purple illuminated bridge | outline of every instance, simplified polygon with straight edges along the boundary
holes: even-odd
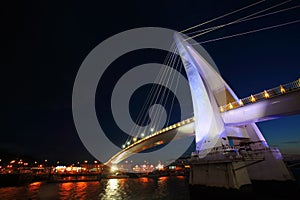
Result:
[[[189,44],[182,34],[176,33],[173,37],[187,76],[192,98],[193,109],[194,117],[187,119],[164,128],[140,139],[135,138],[134,143],[127,145],[105,163],[110,166],[116,164],[134,154],[156,146],[168,143],[173,140],[191,136],[195,137],[196,147],[195,151],[192,155],[190,177],[189,181],[191,185],[202,185],[218,187],[235,188],[239,188],[243,185],[251,184],[251,180],[263,180],[288,181],[294,179],[285,165],[284,165],[280,151],[277,149],[269,147],[265,139],[255,123],[300,113],[300,79],[262,92],[242,99],[239,99],[211,64]],[[227,150],[232,150],[233,154]]]

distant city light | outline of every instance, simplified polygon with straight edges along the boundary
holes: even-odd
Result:
[[[160,162],[156,167],[156,169],[161,170],[163,170],[164,166],[164,164],[163,166]]]
[[[175,169],[177,167],[175,166],[169,166],[169,169]]]
[[[111,172],[114,172],[118,170],[118,167],[116,166],[112,166],[111,168]]]

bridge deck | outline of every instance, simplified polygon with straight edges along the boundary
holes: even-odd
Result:
[[[242,99],[236,102],[233,102],[226,105],[220,107],[220,112],[222,112],[224,118],[224,122],[230,122],[228,116],[233,115],[237,115],[240,119],[240,115],[236,113],[232,115],[232,111],[237,112],[245,113],[245,110],[256,110],[254,109],[247,109],[254,105],[264,105],[266,110],[258,116],[254,115],[256,121],[267,120],[273,118],[269,116],[279,115],[277,116],[296,114],[300,114],[300,104],[298,103],[300,100],[300,78],[293,82],[286,84],[280,86]],[[193,117],[167,127],[156,132],[148,136],[137,141],[126,147],[112,157],[106,164],[117,163],[125,159],[131,155],[154,147],[160,145],[170,142],[173,139],[179,139],[183,137],[192,136],[194,132],[193,128],[194,124],[194,117]],[[188,131],[183,131],[184,134],[180,134],[180,129],[186,128],[188,126]],[[254,122],[250,120],[241,119],[246,123]],[[291,112],[286,106],[293,107],[293,112]],[[268,105],[270,108],[269,110],[273,110],[271,114],[267,112],[268,110]],[[246,112],[247,116],[251,118],[251,115]],[[274,105],[278,108],[283,108],[281,109],[274,109]],[[268,104],[266,107],[264,103]],[[175,133],[179,132],[179,134]]]

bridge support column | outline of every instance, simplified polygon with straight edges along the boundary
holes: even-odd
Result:
[[[245,166],[246,164],[242,161],[210,161],[205,163],[203,162],[198,162],[196,161],[191,163],[191,168],[189,182],[190,186],[200,186],[217,187],[231,189],[240,189],[244,185],[250,185],[251,183],[248,173],[247,169]]]

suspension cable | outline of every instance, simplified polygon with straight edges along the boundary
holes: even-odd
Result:
[[[300,22],[300,18],[299,20],[297,20],[289,22],[284,23],[271,26],[262,28],[249,31],[245,32],[232,35],[222,37],[208,40],[201,42],[193,44],[191,45],[202,44],[216,41],[230,38],[234,37],[248,34],[261,31],[275,28],[288,25],[293,24]]]
[[[210,32],[218,29],[232,24],[244,19],[246,19],[252,16],[254,16],[258,14],[269,10],[282,5],[291,1],[292,0],[287,0],[287,1],[280,3],[265,9],[259,11],[254,13],[238,19],[221,26],[220,27],[218,26],[215,28],[211,30],[206,31],[195,35],[187,38],[188,39],[184,39],[186,40],[184,41],[192,39],[199,36],[206,34]]]
[[[256,19],[272,15],[277,14],[283,12],[289,11],[290,10],[295,9],[300,7],[300,5],[296,5],[298,6],[295,6],[288,8],[283,9],[260,15],[254,17],[248,18],[241,20],[233,22],[232,24],[235,24],[248,21],[255,19]],[[190,35],[196,33],[202,32],[213,29],[220,27],[222,27],[227,24],[224,24],[220,25],[204,29],[188,33],[187,35]]]
[[[262,0],[258,2],[257,2],[241,8],[237,10],[231,12],[220,16],[215,18],[202,23],[196,25],[189,28],[185,29],[179,32],[182,33],[183,33],[190,30],[201,26],[206,24],[217,20],[233,14],[241,11],[256,5],[261,3],[265,1],[266,0]]]

